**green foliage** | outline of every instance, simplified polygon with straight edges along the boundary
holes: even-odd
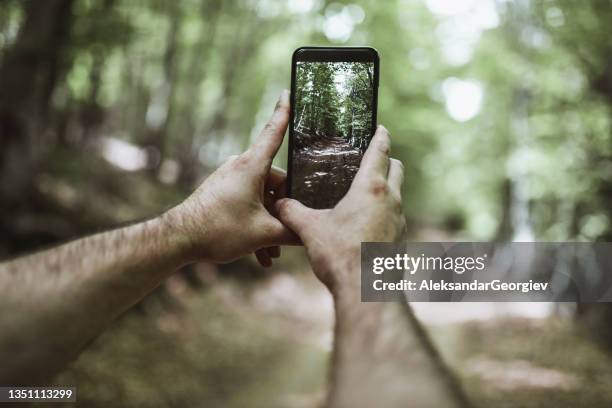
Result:
[[[510,2],[479,1],[476,7],[466,8],[459,2],[402,0],[376,1],[305,2],[184,0],[179,2],[110,0],[100,1],[75,0],[69,41],[70,63],[58,71],[51,100],[56,111],[48,117],[51,151],[58,140],[68,140],[78,155],[94,140],[109,137],[120,138],[147,150],[150,159],[142,176],[164,181],[163,189],[176,185],[186,190],[229,155],[242,151],[255,137],[268,116],[281,89],[289,87],[290,53],[302,45],[370,45],[382,55],[378,118],[393,134],[393,154],[406,165],[405,203],[415,233],[426,229],[477,239],[513,239],[521,228],[540,239],[605,239],[610,236],[611,211],[608,204],[612,183],[610,171],[612,90],[610,4],[606,0]],[[322,64],[300,69],[297,113],[303,129],[312,129],[318,121],[331,134],[359,140],[367,129],[368,72],[355,64],[346,86],[353,95],[344,99],[329,80],[341,67]],[[23,2],[5,1],[0,9],[0,57],[14,45],[24,19]],[[287,151],[282,149],[275,163],[284,167]],[[170,167],[179,169],[177,178],[164,173]],[[472,100],[475,112],[461,116]]]
[[[299,62],[296,68],[295,129],[301,137],[297,141],[305,144],[304,137],[342,137],[354,147],[365,149],[368,141],[371,136],[372,102],[374,84],[372,64],[360,63],[330,62]]]

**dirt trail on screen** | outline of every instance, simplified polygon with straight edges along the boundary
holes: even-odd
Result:
[[[300,200],[312,208],[328,208],[341,199],[349,188],[351,182],[359,167],[361,156],[359,149],[354,148],[341,137],[327,137],[323,136],[310,143],[308,148],[297,151],[294,160],[294,191],[296,197],[305,197]]]

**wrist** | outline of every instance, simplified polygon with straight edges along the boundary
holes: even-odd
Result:
[[[360,249],[357,247],[342,251],[342,254],[333,254],[326,260],[320,263],[322,264],[321,272],[317,275],[325,277],[325,281],[336,303],[352,302],[355,300],[360,301],[361,282],[360,271],[361,264],[360,257]]]
[[[188,222],[185,220],[179,207],[175,207],[160,215],[155,219],[158,224],[162,234],[165,240],[165,244],[171,254],[173,254],[180,263],[184,265],[198,260],[196,245],[189,230]]]

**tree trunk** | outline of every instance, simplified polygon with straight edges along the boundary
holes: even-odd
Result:
[[[236,34],[236,38],[235,45],[226,53],[224,66],[227,67],[223,72],[221,77],[222,87],[221,95],[217,103],[209,125],[207,128],[206,133],[213,136],[227,127],[227,111],[230,101],[234,94],[236,84],[235,79],[240,70],[245,64],[255,53],[257,49],[258,29],[257,24],[250,24],[242,27],[240,32]],[[183,167],[179,179],[179,183],[184,186],[191,187],[198,178],[197,169],[197,153],[194,149],[193,133],[183,144],[183,155],[182,159]]]
[[[174,110],[173,103],[176,90],[177,74],[178,69],[177,65],[177,56],[179,51],[177,38],[180,26],[181,16],[180,8],[179,4],[173,4],[170,19],[170,26],[167,33],[166,48],[163,57],[163,69],[164,77],[163,82],[158,88],[154,90],[150,105],[159,105],[163,110],[163,119],[160,124],[155,124],[151,130],[149,142],[158,150],[160,162],[164,157],[166,153],[166,142]]]
[[[0,198],[11,201],[18,200],[32,182],[32,178],[50,144],[45,133],[50,97],[58,79],[67,69],[69,60],[66,51],[72,18],[72,10],[73,0],[47,0],[43,1],[29,1],[24,4],[25,20],[11,49],[6,52],[0,71]]]
[[[197,162],[196,154],[192,150],[195,144],[199,121],[198,114],[200,107],[200,86],[206,77],[207,71],[205,67],[217,36],[217,29],[218,21],[223,9],[223,4],[219,2],[210,2],[202,0],[201,11],[201,17],[205,27],[203,35],[194,47],[191,55],[183,99],[191,102],[188,108],[184,109],[178,130],[184,139],[181,151],[183,168],[181,182],[190,189],[191,184],[197,177],[195,169]]]

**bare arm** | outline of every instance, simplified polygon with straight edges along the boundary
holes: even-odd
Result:
[[[397,303],[360,303],[360,288],[340,287],[335,295],[336,305],[336,320],[333,369],[332,376],[333,383],[330,397],[331,407],[367,407],[371,406],[398,407],[430,407],[434,408],[457,407],[464,407],[468,405],[458,384],[449,372],[408,305]],[[360,264],[348,266],[355,271],[359,271]]]
[[[39,385],[77,356],[84,346],[105,329],[112,321],[152,290],[171,273],[185,264],[199,260],[227,262],[255,251],[262,264],[269,265],[272,257],[278,256],[278,249],[269,250],[278,245],[297,242],[297,238],[266,209],[282,194],[285,175],[272,167],[272,159],[281,143],[288,122],[288,96],[285,91],[260,138],[247,152],[232,158],[208,178],[187,200],[157,218],[127,227],[78,240],[53,249],[0,264],[0,385]]]
[[[360,242],[387,242],[397,240],[405,227],[400,192],[403,176],[403,168],[400,162],[388,157],[390,141],[386,129],[379,127],[368,150],[364,156],[360,170],[346,196],[333,210],[315,210],[307,208],[295,200],[285,199],[277,203],[281,220],[299,235],[307,249],[315,274],[330,289],[335,301],[336,320],[332,370],[332,385],[328,402],[331,407],[459,407],[467,405],[459,387],[443,364],[422,328],[414,317],[408,305],[396,303],[362,303],[360,297]]]
[[[157,286],[167,275],[185,263],[186,258],[183,246],[172,232],[173,228],[162,217],[125,228],[96,235],[66,244],[60,247],[8,262],[0,264],[0,301],[2,308],[0,320],[0,385],[17,384],[38,385],[76,356],[83,347],[119,315]]]

